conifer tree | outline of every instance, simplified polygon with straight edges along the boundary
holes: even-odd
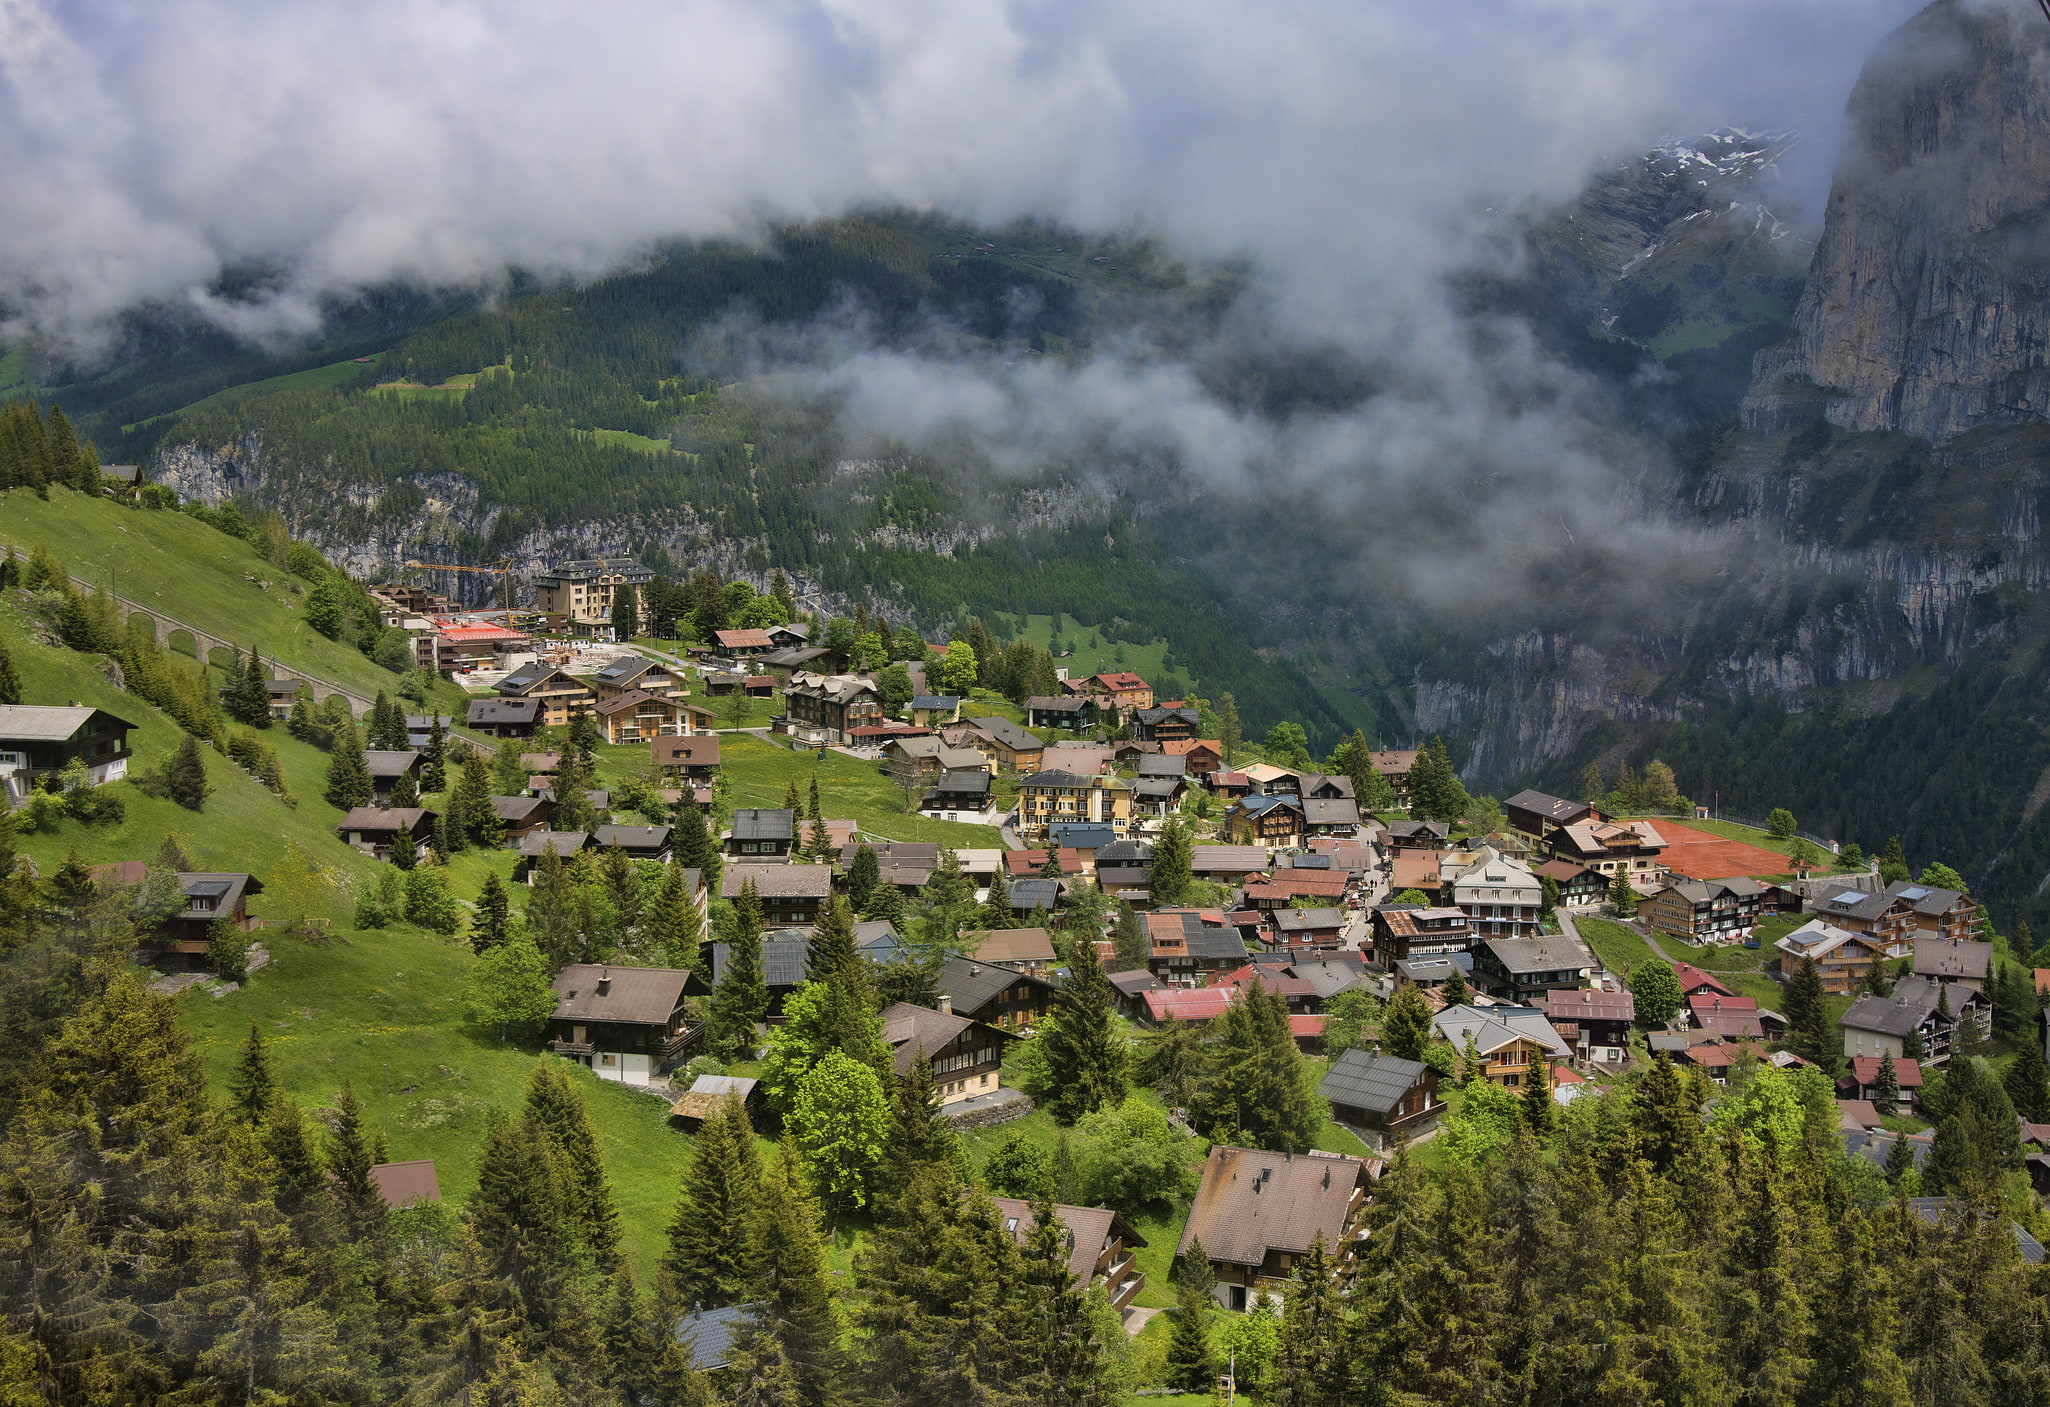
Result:
[[[233,1085],[235,1110],[244,1122],[253,1126],[263,1122],[278,1094],[269,1061],[267,1045],[253,1021],[245,1040]]]
[[[1151,957],[1151,943],[1144,925],[1137,913],[1129,904],[1121,900],[1116,905],[1113,939],[1115,957],[1121,971],[1135,971],[1147,966]]]
[[[564,1201],[561,1170],[552,1142],[525,1121],[514,1122],[493,1111],[479,1161],[477,1185],[467,1207],[469,1226],[483,1254],[488,1275],[511,1293],[513,1310],[520,1318],[542,1329],[548,1328],[564,1313],[574,1274],[575,1241]]]
[[[1895,1134],[1883,1167],[1884,1175],[1889,1184],[1898,1187],[1905,1176],[1916,1169],[1916,1160],[1913,1146],[1905,1134]]]
[[[716,895],[721,891],[722,863],[715,840],[706,824],[703,812],[696,803],[687,784],[674,810],[675,828],[673,838],[674,860],[689,868],[698,869],[702,875],[707,893]]]
[[[1656,1054],[1634,1087],[1632,1119],[1642,1154],[1655,1171],[1664,1173],[1691,1163],[1701,1143],[1700,1111],[1668,1056]]]
[[[1905,1368],[1897,1351],[1898,1313],[1892,1277],[1876,1255],[1872,1228],[1864,1216],[1854,1211],[1844,1214],[1832,1239],[1839,1254],[1825,1292],[1816,1297],[1815,1358],[1802,1389],[1801,1407],[1908,1407],[1912,1400]]]
[[[370,1172],[374,1159],[362,1123],[362,1105],[346,1078],[336,1103],[337,1111],[328,1145],[326,1163],[338,1209],[351,1235],[361,1242],[373,1241],[382,1236],[387,1216],[383,1198]]]
[[[1256,979],[1211,1025],[1216,1033],[1201,1081],[1193,1092],[1189,1106],[1191,1121],[1215,1140],[1237,1139],[1250,1146],[1290,1152],[1309,1149],[1319,1122],[1308,1069],[1288,1025],[1286,1006],[1279,994]]]
[[[1193,843],[1179,817],[1170,817],[1155,842],[1149,881],[1150,893],[1155,906],[1176,906],[1185,903],[1193,878]]]
[[[482,954],[499,946],[509,938],[512,923],[510,897],[502,880],[495,872],[488,874],[475,904],[471,920],[470,943],[473,951]]]
[[[2023,1118],[2033,1123],[2050,1123],[2050,1063],[2046,1063],[2041,1047],[2033,1038],[2022,1042],[2018,1053],[2010,1064],[2003,1081],[2005,1089],[2017,1113]]]
[[[1874,1104],[1880,1114],[1887,1115],[1894,1113],[1899,1100],[1899,1089],[1897,1073],[1890,1052],[1883,1052],[1875,1080]]]
[[[1422,1060],[1424,1048],[1429,1045],[1433,1031],[1431,1010],[1420,989],[1413,984],[1405,984],[1397,989],[1384,1010],[1382,1022],[1382,1049],[1388,1055],[1407,1060]]]
[[[419,863],[418,847],[410,830],[403,826],[394,831],[386,856],[387,861],[397,870],[410,873]]]
[[[420,788],[425,794],[441,794],[447,789],[447,774],[446,770],[448,742],[441,715],[437,712],[431,715],[428,739],[423,754]]]
[[[0,641],[0,705],[20,705],[23,700],[21,681],[11,654],[4,641]]]
[[[855,942],[853,913],[845,896],[836,895],[829,898],[807,942],[807,979],[814,981],[829,981],[838,977],[861,981],[860,955]]]
[[[612,603],[611,620],[615,640],[622,642],[630,640],[640,634],[641,615],[635,587],[631,584],[621,584],[615,590]]]
[[[1830,1018],[1817,964],[1812,956],[1805,956],[1788,980],[1784,998],[1785,1012],[1788,1019],[1787,1049],[1808,1060],[1833,1078],[1840,1063],[1841,1040]]]
[[[756,1276],[751,1223],[761,1196],[763,1171],[755,1136],[742,1102],[729,1097],[704,1124],[691,1148],[680,1191],[667,1228],[667,1246],[660,1261],[659,1276],[667,1309],[676,1314],[742,1302]]]
[[[393,784],[389,792],[389,806],[395,809],[417,809],[420,801],[417,785],[411,775],[401,775]]]
[[[921,1170],[930,1167],[952,1172],[963,1158],[960,1144],[949,1123],[942,1116],[932,1077],[930,1060],[921,1051],[908,1074],[894,1081],[889,1128],[882,1156],[877,1165],[874,1188],[878,1203],[886,1207],[889,1199],[902,1191]]]
[[[1052,1092],[1046,1103],[1057,1124],[1072,1125],[1086,1114],[1123,1103],[1127,1090],[1126,1049],[1114,1021],[1115,993],[1102,970],[1093,942],[1075,943],[1068,979],[1056,993],[1052,1004],[1053,1022],[1042,1038],[1045,1043],[1044,1057]]]
[[[1218,1375],[1216,1354],[1211,1341],[1209,1321],[1212,1303],[1209,1296],[1191,1287],[1184,1287],[1171,1314],[1172,1330],[1167,1350],[1165,1386],[1185,1393],[1206,1394],[1214,1387]]]
[[[846,891],[851,904],[857,913],[866,913],[875,890],[881,882],[879,861],[872,847],[862,843],[856,849],[846,872]]]
[[[807,815],[812,821],[817,822],[823,820],[820,788],[818,780],[815,775],[809,782]]]
[[[808,860],[813,863],[824,864],[832,863],[834,853],[830,838],[830,833],[824,821],[816,818],[811,821],[806,849]]]
[[[672,1330],[673,1316],[657,1316],[638,1291],[630,1271],[623,1266],[614,1272],[607,1284],[597,1329],[600,1351],[595,1356],[606,1384],[622,1402],[662,1407],[705,1407],[711,1400],[703,1375],[696,1371]]]
[[[481,755],[473,752],[462,760],[446,806],[450,821],[452,843],[462,848],[474,845],[483,848],[495,848],[504,839],[504,825],[492,803],[491,780],[488,766]]]
[[[545,1057],[535,1065],[527,1087],[525,1106],[526,1122],[549,1139],[558,1158],[566,1213],[574,1226],[580,1246],[602,1273],[609,1274],[622,1265],[617,1208],[581,1093],[565,1066],[553,1057]]]
[[[1001,863],[992,876],[979,912],[972,921],[988,929],[1008,928],[1017,918],[1011,906],[1008,883]]]
[[[189,733],[181,737],[178,747],[163,773],[163,784],[168,798],[189,810],[201,811],[212,788],[206,774],[205,765],[196,739]]]
[[[806,818],[803,804],[796,780],[793,778],[788,781],[783,799],[782,809],[787,811],[792,815],[794,829]]]
[[[362,736],[354,724],[336,727],[328,769],[324,795],[329,804],[345,811],[369,804],[375,794],[369,774]]]
[[[1540,1053],[1531,1060],[1526,1070],[1519,1100],[1518,1121],[1536,1137],[1543,1138],[1553,1125],[1552,1086],[1549,1058]]]
[[[689,968],[696,965],[702,930],[702,914],[688,883],[689,869],[678,861],[663,866],[660,884],[642,919],[649,949],[662,964],[675,968]]]
[[[717,1049],[734,1054],[753,1047],[756,1026],[769,1007],[762,961],[761,904],[753,883],[748,880],[728,911],[726,928],[727,960],[715,990],[708,1019],[708,1037]]]
[[[838,1398],[844,1368],[839,1347],[840,1321],[826,1278],[825,1254],[817,1214],[803,1175],[789,1147],[784,1144],[766,1170],[749,1222],[750,1253],[753,1259],[747,1293],[760,1308],[761,1332],[773,1340],[796,1382],[802,1402],[825,1404]]]
[[[1810,1343],[1811,1308],[1801,1293],[1796,1256],[1795,1217],[1786,1200],[1785,1177],[1773,1144],[1768,1141],[1756,1157],[1743,1155],[1738,1175],[1740,1222],[1724,1253],[1724,1357],[1731,1381],[1739,1387],[1736,1402],[1749,1407],[1792,1402],[1810,1365],[1802,1350]]]
[[[1440,994],[1446,1008],[1469,1004],[1471,998],[1470,989],[1464,977],[1463,969],[1455,962],[1446,980],[1440,988]]]

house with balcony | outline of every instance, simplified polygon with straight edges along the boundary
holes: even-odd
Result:
[[[1383,1152],[1436,1126],[1446,1104],[1437,1096],[1437,1073],[1420,1061],[1405,1060],[1356,1048],[1346,1050],[1333,1062],[1320,1083],[1319,1092],[1330,1103],[1333,1120],[1355,1131],[1370,1148]]]
[[[1599,872],[1608,883],[1618,876],[1625,877],[1634,888],[1646,890],[1664,870],[1660,859],[1668,844],[1650,821],[1624,821],[1588,820],[1559,827],[1548,835],[1544,844],[1553,858],[1563,859]]]
[[[537,662],[505,676],[494,688],[502,698],[532,700],[536,705],[535,723],[542,727],[566,726],[574,713],[590,708],[596,701],[596,692],[584,680],[558,667]]]
[[[793,674],[784,691],[785,716],[775,721],[779,730],[813,742],[844,742],[851,729],[879,725],[885,720],[882,694],[872,679],[862,675],[823,675],[800,672]]]
[[[930,1062],[934,1092],[942,1109],[991,1093],[997,1088],[1004,1045],[1017,1038],[995,1027],[946,1009],[936,1010],[899,1001],[880,1012],[882,1041],[892,1052],[892,1071],[901,1079],[911,1074],[920,1055]]]
[[[599,701],[593,707],[604,741],[616,745],[638,744],[658,737],[686,735],[695,731],[693,714],[701,715],[707,724],[712,720],[708,710],[696,709],[682,698],[647,693],[635,688]]]
[[[536,609],[544,615],[561,616],[574,623],[589,626],[610,624],[615,594],[622,587],[633,587],[637,592],[654,579],[654,571],[629,557],[607,557],[564,562],[534,578]]]
[[[1641,915],[1653,928],[1692,944],[1724,944],[1745,941],[1762,920],[1799,909],[1799,898],[1790,891],[1746,877],[1705,880],[1675,877],[1651,894],[1641,906]]]
[[[686,691],[686,681],[670,667],[657,661],[637,656],[624,656],[614,660],[604,668],[587,677],[600,702],[626,693],[637,692],[667,698],[679,697]]]
[[[1086,776],[1065,772],[1041,771],[1025,776],[1018,783],[1015,825],[1022,839],[1044,843],[1053,823],[1085,822],[1107,826],[1120,835],[1127,833],[1132,823],[1134,807],[1130,784],[1118,778],[1096,775]]]
[[[1052,1211],[1064,1228],[1065,1243],[1069,1250],[1067,1268],[1076,1286],[1103,1291],[1114,1310],[1122,1311],[1130,1306],[1147,1283],[1145,1274],[1138,1266],[1136,1251],[1149,1243],[1120,1215],[1108,1209],[1055,1204]],[[1005,1230],[1023,1246],[1036,1226],[1032,1204],[1019,1198],[991,1197]]]
[[[1839,928],[1818,917],[1778,939],[1773,946],[1781,954],[1781,972],[1791,974],[1805,958],[1814,958],[1824,991],[1833,995],[1846,995],[1861,989],[1884,955],[1877,941],[1866,934]]]
[[[1577,988],[1600,965],[1582,942],[1563,933],[1527,938],[1487,938],[1477,941],[1475,975],[1478,986],[1492,995],[1519,1001],[1532,1001],[1548,990]]]
[[[1370,1174],[1367,1160],[1333,1153],[1279,1153],[1219,1144],[1211,1148],[1176,1251],[1178,1257],[1199,1242],[1216,1276],[1213,1295],[1225,1309],[1244,1312],[1263,1291],[1279,1297],[1289,1288],[1298,1262],[1320,1238],[1336,1275],[1343,1274],[1358,1248]]]
[[[1897,980],[1890,995],[1860,994],[1839,1020],[1845,1055],[1852,1058],[1891,1055],[1897,1066],[1907,1055],[1910,1033],[1918,1036],[1925,1053],[1919,1057],[1924,1067],[1947,1063],[1957,1023],[1968,1018],[1978,1022],[1982,1033],[1990,1031],[1990,1003],[1982,992],[1965,984],[1944,985],[1930,978],[1910,975]]]
[[[39,778],[59,772],[74,759],[84,764],[89,782],[95,786],[125,777],[132,752],[126,737],[137,725],[104,709],[77,704],[63,706],[0,705],[0,778],[9,779],[10,790],[24,791]]]
[[[1476,850],[1453,852],[1440,860],[1441,893],[1449,891],[1452,905],[1465,913],[1474,932],[1482,938],[1538,938],[1540,931],[1539,917],[1543,896],[1540,880],[1526,863],[1484,846]]]
[[[1470,1042],[1482,1061],[1481,1074],[1492,1083],[1512,1089],[1522,1085],[1532,1067],[1541,1061],[1571,1059],[1573,1051],[1556,1030],[1542,1009],[1531,1007],[1486,1007],[1460,1006],[1438,1011],[1433,1018],[1434,1033],[1463,1055]]]
[[[1864,935],[1888,958],[1908,956],[1912,951],[1917,925],[1912,901],[1891,886],[1888,890],[1876,893],[1850,888],[1828,892],[1810,901],[1809,908],[1820,918],[1834,927]]]

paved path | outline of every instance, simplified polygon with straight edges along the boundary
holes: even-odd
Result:
[[[1129,1336],[1136,1337],[1153,1317],[1166,1311],[1156,1308],[1133,1306],[1126,1311],[1124,1326]]]

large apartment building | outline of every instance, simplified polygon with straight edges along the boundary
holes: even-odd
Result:
[[[616,592],[621,585],[632,585],[637,591],[653,580],[654,572],[630,557],[609,557],[563,563],[535,578],[536,609],[545,615],[560,615],[582,624],[609,624]]]

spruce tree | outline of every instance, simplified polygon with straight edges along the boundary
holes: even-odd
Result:
[[[1447,978],[1440,988],[1440,995],[1446,1008],[1467,1005],[1471,999],[1471,991],[1465,979],[1463,970],[1455,961]]]
[[[726,928],[727,960],[714,993],[708,1018],[708,1036],[717,1049],[734,1055],[751,1049],[755,1042],[755,1028],[768,1009],[769,1001],[762,962],[761,904],[752,880],[747,880],[728,913]]]
[[[1875,1079],[1874,1105],[1881,1115],[1890,1115],[1894,1113],[1899,1100],[1899,1087],[1896,1069],[1890,1052],[1883,1052]]]
[[[1701,1114],[1678,1070],[1664,1053],[1657,1053],[1635,1084],[1631,1120],[1642,1155],[1655,1171],[1666,1174],[1691,1164],[1701,1144]]]
[[[4,641],[0,641],[0,705],[20,705],[23,701],[21,681],[11,654]]]
[[[702,916],[688,882],[689,869],[678,861],[663,866],[660,884],[642,919],[648,946],[658,961],[673,968],[688,968],[696,965],[702,927]]]
[[[1788,981],[1784,1001],[1789,1030],[1786,1044],[1791,1051],[1814,1064],[1833,1079],[1840,1064],[1840,1038],[1830,1018],[1817,964],[1812,956],[1804,956]]]
[[[403,872],[412,872],[419,862],[418,847],[410,830],[403,826],[394,831],[386,856],[387,861],[396,869]]]
[[[760,1194],[749,1221],[749,1251],[752,1258],[748,1288],[749,1299],[760,1307],[762,1333],[774,1339],[808,1403],[828,1403],[837,1397],[843,1369],[839,1347],[840,1322],[826,1278],[825,1252],[817,1213],[794,1155],[787,1145],[781,1146],[760,1184]]]
[[[806,846],[806,858],[810,863],[831,864],[834,853],[828,828],[822,819],[812,819]]]
[[[1052,1005],[1053,1023],[1042,1037],[1047,1074],[1053,1092],[1046,1103],[1057,1124],[1072,1125],[1087,1114],[1123,1103],[1128,1087],[1125,1047],[1114,1020],[1115,992],[1103,972],[1093,942],[1075,943],[1068,979],[1056,993]]]
[[[466,1208],[470,1229],[482,1251],[487,1274],[511,1294],[514,1311],[529,1323],[545,1331],[563,1314],[575,1272],[575,1237],[565,1203],[560,1166],[551,1140],[527,1122],[514,1122],[493,1111],[478,1164],[477,1184]]]
[[[697,806],[687,783],[674,811],[673,860],[701,872],[707,893],[719,894],[722,874],[722,861],[716,841],[706,823],[702,809]]]
[[[244,1044],[232,1086],[234,1093],[233,1107],[244,1122],[253,1126],[263,1122],[277,1096],[276,1084],[270,1066],[267,1046],[256,1024],[252,1022]]]
[[[2004,1087],[2017,1113],[2023,1118],[2033,1123],[2050,1123],[2050,1063],[2046,1063],[2041,1047],[2035,1039],[2023,1040],[2018,1053],[2010,1064],[2003,1080]]]
[[[1016,915],[1011,906],[1007,879],[1001,863],[997,870],[993,873],[978,915],[972,921],[990,929],[1007,928],[1015,921]]]
[[[502,880],[495,872],[488,874],[475,904],[471,920],[470,943],[473,951],[482,954],[504,943],[510,935],[511,923],[510,897]]]
[[[728,1097],[705,1122],[692,1143],[678,1198],[667,1226],[667,1245],[657,1270],[667,1309],[675,1315],[742,1302],[756,1273],[751,1223],[762,1192],[762,1164],[755,1136],[742,1101]]]
[[[875,890],[881,882],[879,861],[872,847],[863,843],[857,847],[848,867],[845,879],[846,889],[850,902],[857,913],[866,913]]]
[[[1383,1012],[1381,1045],[1384,1052],[1399,1059],[1420,1060],[1433,1035],[1432,1013],[1422,991],[1413,984],[1405,984],[1398,988]]]
[[[559,1160],[566,1213],[574,1226],[580,1246],[602,1273],[610,1274],[623,1264],[616,1204],[580,1090],[563,1062],[545,1056],[534,1068],[526,1089],[525,1121],[549,1139]]]
[[[345,811],[370,804],[375,792],[368,770],[362,735],[354,723],[336,727],[323,795],[330,805]]]
[[[189,733],[182,736],[177,749],[164,771],[163,784],[168,797],[181,806],[194,811],[202,810],[212,787],[207,777],[204,761],[196,738]]]
[[[452,843],[464,848],[473,845],[483,848],[494,848],[504,840],[504,824],[492,802],[491,780],[488,766],[480,754],[472,753],[463,759],[446,805],[450,818]]]
[[[446,769],[448,742],[441,715],[437,712],[431,715],[428,739],[423,755],[420,788],[425,794],[441,794],[447,789]]]
[[[640,634],[641,615],[637,598],[636,588],[630,584],[620,584],[615,590],[612,603],[611,620],[615,640],[622,642],[630,640]]]
[[[1167,1349],[1165,1386],[1185,1393],[1206,1395],[1215,1387],[1218,1374],[1217,1359],[1211,1340],[1209,1321],[1212,1304],[1210,1297],[1191,1287],[1184,1287],[1171,1313],[1172,1329]]]
[[[1203,1076],[1188,1105],[1192,1122],[1214,1140],[1240,1139],[1251,1146],[1282,1152],[1307,1151],[1317,1132],[1319,1120],[1308,1069],[1290,1029],[1286,1007],[1279,993],[1256,980],[1211,1024],[1216,1033]]]
[[[326,1162],[334,1197],[343,1220],[352,1236],[365,1243],[382,1236],[387,1216],[383,1197],[370,1173],[374,1162],[369,1141],[363,1127],[363,1109],[350,1081],[345,1080],[335,1105],[337,1111],[328,1145]]]
[[[1136,971],[1147,967],[1151,958],[1151,943],[1145,925],[1135,910],[1121,899],[1116,906],[1113,940],[1115,957],[1121,971]]]
[[[893,1082],[890,1123],[883,1154],[877,1165],[874,1188],[878,1204],[885,1207],[890,1198],[902,1191],[921,1170],[931,1167],[950,1172],[960,1163],[962,1154],[958,1138],[942,1114],[932,1078],[930,1061],[921,1051],[908,1074]]]
[[[1917,1169],[1913,1146],[1906,1134],[1895,1134],[1883,1167],[1884,1175],[1889,1184],[1898,1187],[1906,1174]]]
[[[1535,1137],[1543,1138],[1553,1125],[1552,1085],[1549,1058],[1539,1052],[1533,1058],[1526,1069],[1519,1099],[1518,1119]]]
[[[1149,880],[1150,895],[1155,906],[1177,906],[1185,903],[1193,878],[1193,843],[1179,817],[1170,817],[1155,842]]]
[[[417,785],[411,775],[401,775],[393,784],[388,794],[390,807],[394,809],[418,809],[420,800]]]
[[[829,898],[807,942],[807,979],[814,981],[825,981],[848,977],[858,982],[862,979],[860,955],[855,942],[853,913],[845,896],[835,895]]]
[[[821,794],[818,780],[815,776],[810,779],[808,793],[808,806],[807,813],[810,819],[815,822],[823,820],[822,811]]]

